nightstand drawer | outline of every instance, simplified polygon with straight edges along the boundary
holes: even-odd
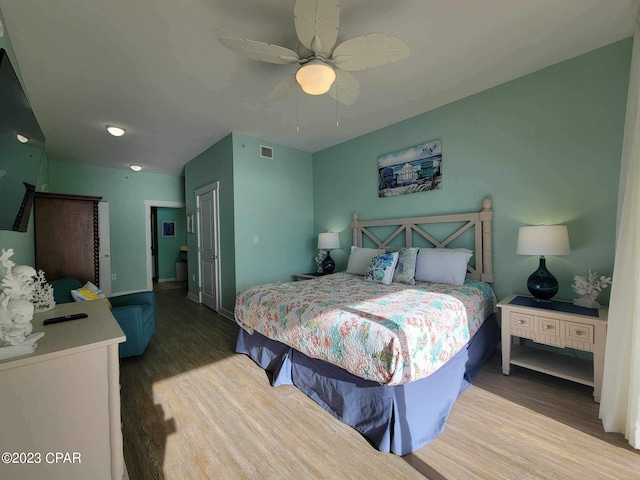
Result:
[[[511,315],[511,322],[510,324],[512,329],[525,330],[533,331],[534,320],[534,316],[513,312]]]
[[[590,344],[593,344],[593,334],[594,328],[592,325],[582,324],[577,323],[565,322],[565,335],[568,340],[572,340]]]
[[[538,317],[538,332],[548,335],[554,335],[559,336],[561,335],[560,328],[560,322],[559,320],[541,317]]]
[[[536,317],[535,327],[536,333],[534,340],[539,343],[559,347],[564,347],[565,344],[562,332],[561,322],[556,319],[544,317]]]

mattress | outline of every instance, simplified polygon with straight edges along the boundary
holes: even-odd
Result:
[[[387,285],[364,281],[363,277],[346,273],[338,273],[307,281],[262,285],[243,290],[237,295],[235,313],[237,323],[250,334],[256,331],[268,338],[285,344],[312,358],[320,359],[342,368],[355,376],[384,385],[399,385],[429,376],[457,354],[477,331],[487,317],[493,313],[496,301],[491,287],[483,282],[468,280],[461,286],[420,282],[415,285],[395,284]]]

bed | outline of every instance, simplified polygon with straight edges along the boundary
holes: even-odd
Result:
[[[499,334],[494,315],[495,297],[489,285],[493,280],[491,234],[492,213],[490,200],[485,198],[481,212],[439,216],[361,222],[354,213],[352,224],[354,246],[360,249],[365,241],[374,247],[384,249],[402,239],[404,247],[410,248],[419,241],[440,248],[447,248],[463,235],[473,235],[474,263],[468,266],[463,286],[427,282],[379,284],[350,273],[338,273],[303,282],[292,282],[251,287],[239,293],[236,302],[236,320],[241,327],[238,335],[236,351],[247,355],[261,367],[272,373],[272,385],[294,385],[339,420],[355,428],[377,449],[403,456],[426,445],[440,434],[456,399],[469,385],[498,342]],[[442,242],[425,229],[439,224],[461,225]]]

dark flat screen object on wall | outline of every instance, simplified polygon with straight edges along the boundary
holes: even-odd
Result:
[[[45,139],[5,49],[0,49],[0,206],[0,230],[6,230],[26,232],[33,201],[33,196],[43,156]]]

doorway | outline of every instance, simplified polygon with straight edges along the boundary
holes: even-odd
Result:
[[[99,235],[99,276],[100,278],[99,287],[108,298],[112,293],[112,286],[110,248],[110,231],[109,208],[109,203],[101,201],[98,205]]]
[[[157,276],[157,280],[162,280],[161,273],[162,265],[160,265],[159,258],[161,247],[159,247],[160,239],[156,237],[155,245],[156,251],[153,250],[154,244],[152,238],[152,208],[156,207],[156,225],[155,232],[159,232],[160,224],[157,218],[158,214],[157,209],[162,208],[178,209],[186,207],[184,202],[179,202],[152,200],[145,200],[144,203],[145,208],[146,250],[147,290],[153,291],[154,287],[154,263],[158,261],[158,266],[155,270]],[[174,253],[177,255],[179,254],[179,246]],[[184,219],[185,225],[184,229],[186,233],[186,216]]]
[[[157,211],[158,207],[153,206],[151,209],[151,244],[152,266],[152,283],[155,284],[158,282],[158,271],[159,267],[158,262],[158,226]]]
[[[197,212],[198,240],[199,292],[199,302],[217,312],[220,310],[220,269],[219,246],[219,181],[195,191]]]

